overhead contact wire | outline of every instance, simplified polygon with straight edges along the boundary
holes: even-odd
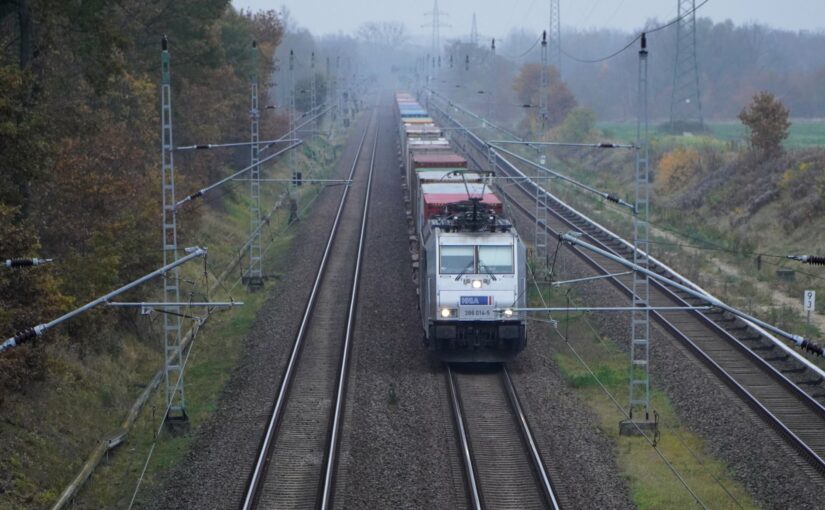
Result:
[[[689,11],[665,24],[649,29],[643,31],[638,34],[624,46],[620,49],[603,57],[591,59],[581,58],[570,54],[561,46],[560,51],[567,57],[574,61],[581,63],[600,63],[606,61],[615,57],[632,47],[644,34],[651,34],[665,29],[676,24],[684,19],[688,16],[692,15],[711,0],[704,0],[698,5]]]

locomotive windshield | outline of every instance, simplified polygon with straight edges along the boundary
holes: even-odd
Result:
[[[473,272],[474,260],[474,246],[441,246],[441,250],[440,273],[445,274],[456,274],[464,272]]]
[[[500,273],[513,273],[513,251],[512,246],[478,246],[478,259],[479,267],[483,272]]]
[[[453,245],[442,245],[440,248],[441,256],[439,273],[444,274],[459,274],[502,273],[509,274],[513,273],[513,247],[508,245],[457,246]]]

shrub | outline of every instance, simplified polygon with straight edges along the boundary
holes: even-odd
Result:
[[[595,130],[596,117],[593,111],[587,108],[581,107],[575,107],[567,116],[557,130],[557,140],[564,142],[584,142],[591,138]]]
[[[679,146],[674,149],[664,154],[659,162],[656,177],[656,183],[657,191],[667,195],[684,190],[687,185],[701,169],[700,160],[700,155],[696,149],[682,146]]]
[[[782,150],[781,142],[788,137],[788,130],[791,124],[788,119],[789,113],[785,106],[769,92],[761,92],[755,95],[751,104],[739,114],[739,118],[750,131],[750,143],[753,148],[762,152],[769,156],[775,156],[781,154]]]

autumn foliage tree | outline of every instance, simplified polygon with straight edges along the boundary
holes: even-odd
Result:
[[[750,142],[752,147],[768,156],[776,156],[782,152],[782,141],[788,137],[788,131],[791,124],[789,120],[789,113],[781,101],[769,92],[761,92],[754,96],[750,105],[741,111],[739,118],[744,125],[750,129]]]
[[[513,89],[519,102],[527,106],[527,127],[530,132],[537,133],[551,128],[561,123],[577,105],[575,97],[561,78],[559,71],[553,66],[547,66],[548,78],[548,85],[545,89],[541,89],[541,64],[528,63],[523,66],[513,82]],[[539,108],[540,100],[543,95],[547,109],[547,119],[541,119]]]
[[[21,271],[0,271],[0,338],[5,339],[21,329],[41,323],[157,268],[162,260],[160,233],[159,83],[161,37],[167,34],[172,55],[175,142],[202,143],[237,139],[239,133],[248,133],[249,76],[255,64],[262,83],[274,70],[273,54],[284,32],[279,16],[273,11],[255,13],[235,11],[228,0],[124,1],[55,2],[50,0],[23,0],[0,3],[0,259],[37,256],[57,259],[54,264]],[[46,342],[81,353],[109,350],[121,340],[110,332],[114,322],[111,312],[101,311],[83,315],[39,340],[0,356],[0,391],[14,391],[43,376]],[[178,182],[184,193],[247,162],[248,154],[239,152],[177,160]],[[184,217],[188,233],[197,225],[197,214]],[[259,61],[252,61],[251,40],[258,40]],[[262,136],[270,135],[271,115],[262,121]]]

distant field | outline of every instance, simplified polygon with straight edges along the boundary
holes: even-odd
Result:
[[[825,146],[825,119],[813,120],[792,120],[789,137],[785,142],[785,147],[802,147]],[[722,141],[740,141],[745,139],[746,129],[737,121],[728,121],[724,122],[708,122],[712,137]],[[612,138],[624,141],[630,141],[635,140],[636,132],[636,126],[634,122],[600,122],[596,125]],[[674,136],[657,131],[655,125],[651,125],[651,136],[672,136],[676,138],[689,138],[680,136]]]

